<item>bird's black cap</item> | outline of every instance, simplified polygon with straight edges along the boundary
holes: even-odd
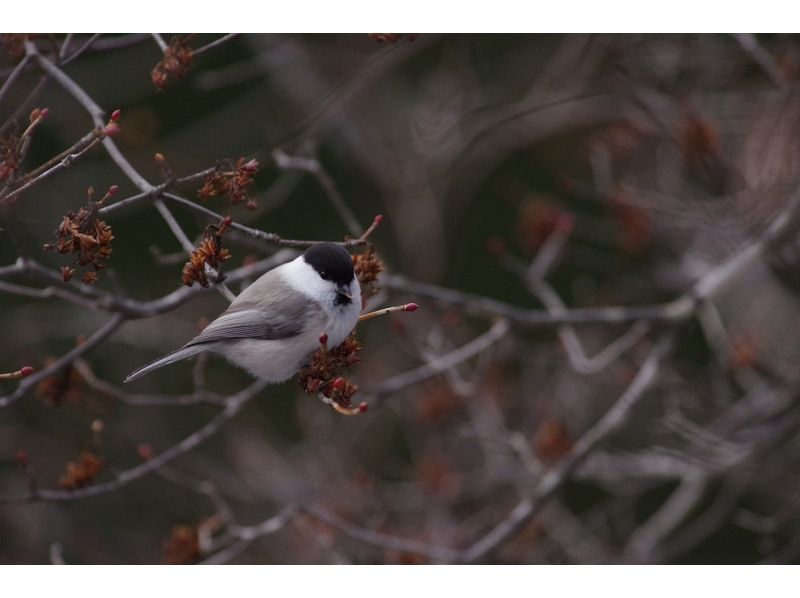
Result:
[[[331,281],[338,285],[348,285],[354,278],[354,274],[352,258],[343,246],[332,243],[318,243],[307,249],[304,255],[305,261],[314,268],[321,278]]]

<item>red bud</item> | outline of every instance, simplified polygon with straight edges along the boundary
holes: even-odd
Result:
[[[252,159],[240,166],[240,169],[250,174],[254,174],[258,172],[259,168],[259,164],[256,159]]]
[[[346,380],[342,377],[338,377],[332,381],[332,387],[337,391],[341,392],[345,390],[347,384]]]
[[[383,215],[380,214],[375,216],[374,221],[375,224],[380,224],[383,220]]]
[[[147,461],[151,459],[156,455],[151,445],[147,443],[142,443],[137,446],[137,452],[139,456],[143,461]]]
[[[114,196],[119,191],[119,187],[117,185],[113,185],[108,189],[107,193],[111,196]]]
[[[419,307],[418,304],[414,303],[408,303],[403,306],[403,311],[410,312],[416,311]]]
[[[117,135],[121,130],[119,126],[113,122],[108,124],[103,131],[104,134],[109,137]]]
[[[575,220],[574,216],[567,212],[559,214],[555,225],[556,229],[565,234],[570,232],[574,229]]]
[[[43,119],[47,117],[49,114],[49,108],[42,108],[39,113],[39,119]]]
[[[368,409],[368,404],[365,402],[361,402],[358,406],[358,411],[361,413],[365,413]]]
[[[111,113],[110,120],[113,122],[117,122],[120,120],[121,116],[121,111],[120,109],[116,109]]]
[[[19,372],[22,377],[26,377],[34,373],[34,368],[30,366],[23,366],[19,371]]]
[[[328,340],[328,335],[325,333],[324,333],[319,336],[319,343],[322,345],[326,345]]]

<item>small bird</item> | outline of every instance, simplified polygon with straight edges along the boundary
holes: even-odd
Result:
[[[260,379],[275,383],[288,379],[309,360],[310,356],[320,347],[320,336],[327,335],[327,345],[333,347],[339,345],[356,326],[362,308],[360,286],[354,274],[352,258],[342,246],[332,243],[318,243],[307,249],[303,255],[266,273],[244,290],[217,319],[212,322],[196,337],[179,349],[136,370],[124,380],[130,382],[158,368],[206,351],[216,353]]]

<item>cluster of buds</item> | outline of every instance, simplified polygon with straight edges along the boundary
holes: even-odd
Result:
[[[309,364],[300,370],[298,380],[305,393],[312,396],[317,395],[326,403],[340,413],[350,415],[366,411],[367,407],[366,403],[361,403],[355,409],[352,405],[352,398],[358,390],[358,386],[345,379],[343,375],[349,367],[360,362],[360,358],[358,354],[363,348],[357,339],[354,331],[339,345],[331,349],[327,347],[328,340],[327,333],[319,337],[320,347],[312,356]]]
[[[727,365],[730,370],[736,372],[749,369],[758,365],[760,356],[759,349],[755,339],[752,337],[737,335],[731,338],[730,343],[727,349]]]
[[[101,420],[97,419],[92,421],[90,430],[92,434],[91,440],[87,447],[82,451],[77,460],[68,462],[65,471],[61,476],[58,483],[61,488],[67,490],[73,490],[87,486],[92,483],[105,467],[105,461],[99,453],[104,425]]]
[[[68,490],[73,490],[90,485],[102,471],[105,465],[105,461],[91,449],[85,449],[79,456],[77,460],[68,462],[65,471],[59,479],[58,485],[63,489]]]
[[[569,432],[565,424],[560,420],[553,418],[548,418],[541,423],[536,432],[534,439],[534,449],[536,454],[542,462],[548,465],[554,464],[570,453],[573,448],[573,441]]]
[[[49,108],[34,108],[29,115],[29,123],[26,129],[20,133],[18,129],[12,129],[12,133],[0,140],[0,181],[12,178],[17,171],[21,168],[23,156],[25,152],[26,142],[36,127],[49,115]]]
[[[556,204],[546,199],[540,198],[535,198],[524,201],[520,207],[517,225],[517,231],[521,244],[525,251],[531,253],[536,252],[558,227],[571,224],[571,215],[563,210]],[[496,251],[498,247],[489,247],[490,251]],[[568,216],[569,220],[563,217]]]
[[[35,393],[38,398],[48,405],[53,406],[58,406],[64,404],[75,404],[79,402],[81,398],[84,384],[84,380],[77,368],[70,365],[62,370],[44,378],[36,386]],[[45,365],[54,362],[51,358]]]
[[[21,153],[21,145],[18,133],[12,134],[0,140],[0,181],[10,178],[18,171],[21,165],[22,158]]]
[[[207,267],[217,272],[219,277],[217,282],[224,280],[221,269],[222,263],[231,257],[230,252],[222,246],[222,237],[232,222],[231,217],[226,217],[217,225],[210,225],[205,229],[204,239],[198,248],[193,251],[188,262],[184,266],[182,274],[182,282],[187,286],[191,286],[196,282],[205,287],[209,287],[209,281],[207,275]]]
[[[452,389],[450,385],[441,383],[432,383],[423,387],[418,397],[414,402],[416,419],[421,423],[432,426],[440,425],[450,417],[462,404],[460,398]]]
[[[37,35],[35,34],[17,33],[5,33],[0,36],[0,41],[6,54],[13,59],[19,59],[24,55],[25,51],[24,47],[25,41],[36,39]]]
[[[369,298],[377,293],[378,289],[375,284],[378,280],[378,276],[384,269],[383,263],[377,255],[374,246],[370,245],[361,253],[353,254],[352,258],[355,275],[359,282],[362,294],[362,308],[365,306]]]
[[[78,257],[71,266],[63,266],[61,270],[64,281],[70,281],[77,267],[89,266],[93,269],[83,272],[82,283],[91,284],[97,281],[97,272],[105,268],[112,253],[111,242],[114,238],[111,227],[98,217],[99,209],[104,202],[117,193],[119,187],[115,185],[110,187],[103,197],[98,201],[93,201],[94,190],[91,186],[88,190],[88,203],[77,212],[69,211],[64,217],[56,232],[58,240],[54,243],[44,245],[44,251],[56,250],[61,254],[74,254]]]
[[[163,543],[162,564],[175,565],[192,564],[197,562],[201,559],[202,555],[198,530],[198,526],[188,525],[177,525],[172,528],[170,536]]]
[[[609,196],[609,205],[612,217],[618,225],[617,244],[622,251],[633,256],[641,255],[650,247],[653,240],[652,224],[646,212],[633,204],[623,192],[618,190]]]
[[[680,146],[690,163],[700,166],[704,165],[709,156],[717,154],[720,150],[720,140],[718,131],[711,122],[696,115],[690,115],[681,123],[678,138]]]
[[[249,188],[254,182],[253,178],[259,171],[259,164],[257,160],[240,157],[229,171],[219,169],[208,176],[203,185],[198,191],[198,197],[205,198],[227,195],[233,205],[244,203],[247,209],[253,210],[258,207],[257,201],[249,196]]]
[[[167,48],[164,50],[164,54],[162,58],[151,71],[151,77],[154,85],[160,91],[164,90],[170,81],[182,79],[188,72],[193,60],[193,52],[188,44],[195,35],[187,35],[185,36],[176,36],[172,37]]]
[[[222,527],[223,519],[218,515],[214,515],[195,525],[178,525],[173,527],[170,536],[163,544],[162,563],[167,564],[192,564],[198,562],[201,558],[210,548],[213,534]]]

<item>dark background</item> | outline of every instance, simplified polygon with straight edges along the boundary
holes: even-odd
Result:
[[[157,92],[149,76],[161,52],[148,36],[116,49],[92,49],[64,69],[105,109],[123,111],[117,143],[131,162],[153,183],[164,178],[152,157],[159,151],[179,177],[243,155],[259,159],[254,212],[220,198],[198,201],[241,222],[288,238],[342,240],[348,231],[317,180],[306,173],[278,169],[270,154],[277,147],[292,155],[317,156],[362,225],[381,213],[386,219],[371,238],[390,272],[528,307],[541,306],[487,245],[526,261],[533,257],[561,212],[574,215],[575,229],[550,281],[568,306],[633,305],[669,300],[762,232],[796,187],[798,40],[792,36],[758,36],[756,52],[740,37],[721,35],[422,35],[383,43],[365,35],[246,35],[199,56],[186,77]],[[169,472],[215,483],[244,524],[266,519],[288,504],[320,504],[366,528],[444,546],[464,546],[503,517],[538,481],[512,446],[521,440],[546,467],[556,463],[618,396],[645,356],[649,338],[595,375],[574,373],[552,329],[533,332],[513,327],[512,335],[454,371],[372,401],[367,414],[343,418],[290,382],[269,388],[216,436],[169,466]],[[743,563],[797,560],[796,403],[715,437],[717,420],[760,390],[743,369],[793,396],[797,314],[791,293],[770,304],[765,298],[780,282],[767,270],[724,290],[718,308],[734,339],[758,354],[741,366],[730,347],[715,354],[696,319],[683,326],[659,384],[633,413],[631,421],[598,450],[622,458],[610,475],[598,465],[579,470],[544,511],[487,562],[642,562]],[[196,525],[216,512],[208,498],[156,473],[110,494],[73,502],[0,506],[0,563],[46,563],[56,542],[67,563],[149,563],[163,560],[165,543],[176,525]],[[0,494],[20,494],[28,484],[13,456],[24,448],[41,487],[51,487],[91,438],[90,423],[102,419],[103,478],[138,463],[137,446],[144,442],[161,452],[205,423],[217,410],[211,406],[130,406],[77,382],[55,406],[33,392],[0,413]],[[420,311],[362,323],[363,361],[351,374],[364,389],[423,362],[422,354],[444,354],[487,330],[492,319],[468,316],[453,306],[395,291],[379,296],[380,306],[415,300]],[[137,192],[101,148],[95,148],[74,165],[25,193],[4,213],[0,264],[11,264],[22,253],[58,268],[65,258],[41,251],[65,213],[85,204],[86,188],[120,185],[119,199]],[[185,255],[157,213],[148,203],[110,215],[114,253],[97,286],[141,299],[155,299],[179,287]],[[2,295],[0,362],[5,372],[61,355],[109,318],[64,301]],[[220,294],[207,293],[162,316],[129,322],[85,358],[99,378],[116,385],[136,367],[182,344],[226,306]],[[361,543],[309,517],[250,544],[233,563],[424,562],[426,558]],[[25,165],[32,168],[71,144],[92,127],[86,112],[51,80],[30,105],[51,109],[35,136]],[[700,468],[700,495],[653,548],[637,550],[637,538],[686,478],[633,467],[634,457],[655,451]],[[192,393],[192,363],[180,363],[152,374],[127,391]],[[230,395],[250,383],[246,374],[213,357],[205,372],[208,388]],[[36,85],[41,72],[30,68],[0,104],[3,123]],[[228,270],[276,248],[231,237]],[[591,356],[624,331],[624,327],[594,326],[580,332]],[[208,221],[176,206],[172,211],[194,241]],[[190,44],[197,48],[218,36],[198,35]],[[180,191],[194,200],[196,184]],[[459,379],[470,389],[459,396]]]

